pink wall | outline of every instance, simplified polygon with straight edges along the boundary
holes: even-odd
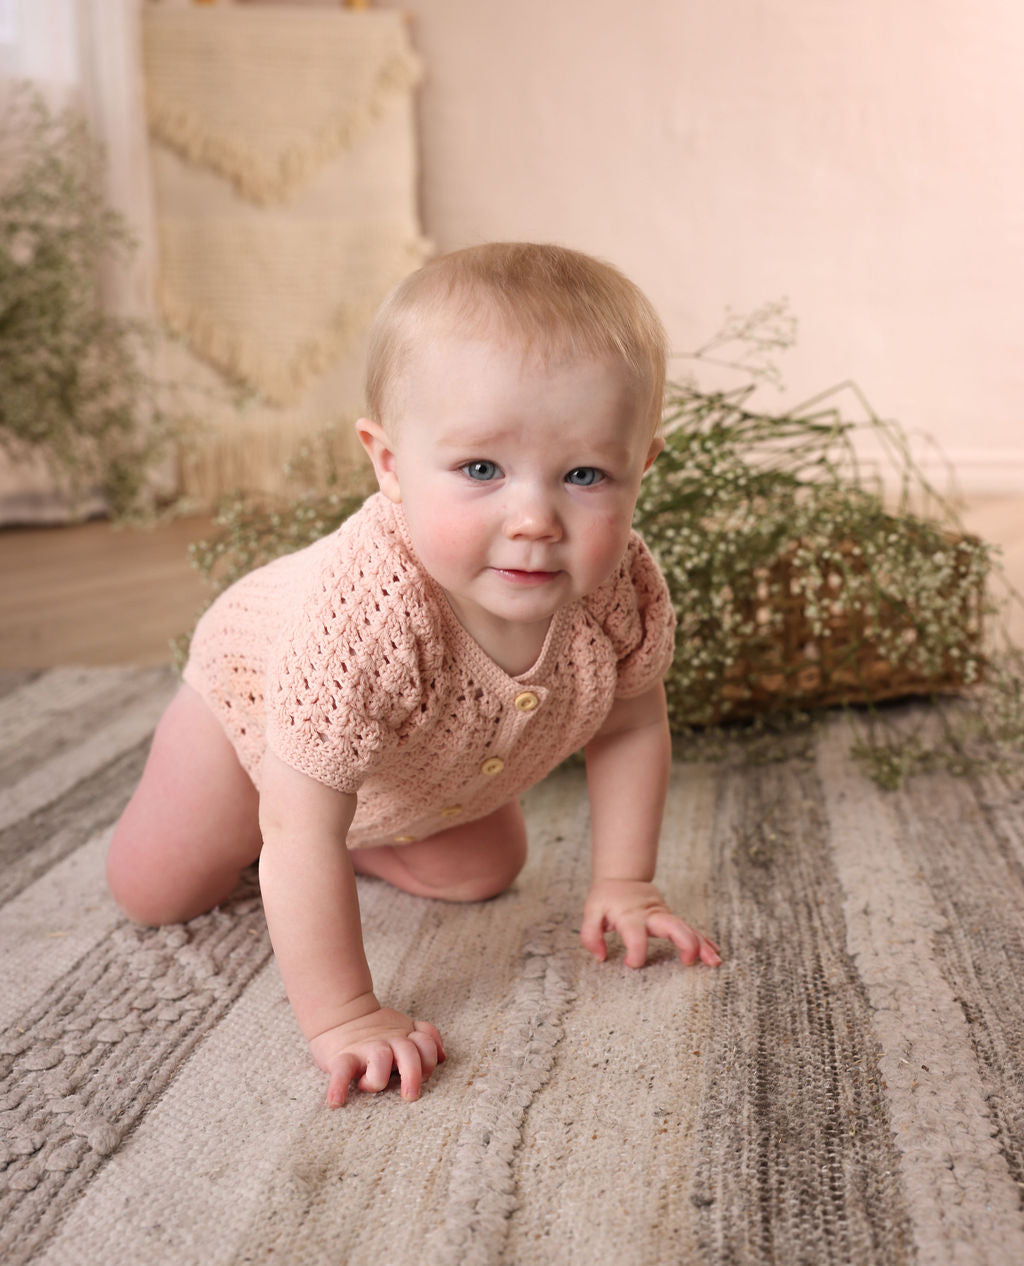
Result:
[[[501,236],[561,240],[613,258],[645,286],[662,311],[678,349],[692,349],[717,328],[727,306],[744,311],[785,295],[800,320],[799,346],[781,362],[792,402],[846,377],[856,378],[881,412],[934,436],[969,490],[1024,490],[1024,12],[1015,0],[645,0],[628,6],[619,0],[377,0],[413,14],[413,35],[427,66],[421,99],[422,203],[426,231],[442,249]]]
[[[800,322],[799,345],[781,361],[788,392],[770,403],[794,402],[845,378],[855,378],[881,412],[934,437],[968,491],[1024,491],[1024,10],[1018,0],[633,0],[373,0],[408,12],[427,73],[420,100],[424,229],[441,249],[503,236],[565,241],[613,259],[644,285],[660,308],[679,351],[692,350],[717,329],[727,307],[743,312],[786,295]],[[66,11],[101,15],[140,0],[20,0],[26,48],[44,52],[47,67],[22,66],[22,73],[56,74],[48,63],[68,60],[45,27],[71,35]]]

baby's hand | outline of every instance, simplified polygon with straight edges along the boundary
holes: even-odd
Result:
[[[399,1072],[402,1098],[409,1100],[418,1099],[422,1083],[445,1058],[441,1035],[432,1024],[413,1019],[395,1010],[379,1007],[375,1010],[327,1031],[310,1040],[310,1048],[317,1065],[329,1075],[327,1103],[332,1109],[345,1103],[351,1082],[358,1077],[357,1088],[365,1092],[377,1092],[386,1088],[393,1070]]]
[[[701,961],[709,966],[719,966],[722,960],[717,945],[671,912],[659,890],[653,884],[643,881],[606,879],[594,881],[584,907],[584,917],[580,935],[583,946],[601,962],[608,956],[604,935],[609,930],[617,931],[625,944],[625,965],[636,968],[642,967],[647,961],[649,936],[668,939],[678,948],[682,962],[689,966]]]

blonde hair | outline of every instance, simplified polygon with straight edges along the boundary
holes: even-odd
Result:
[[[434,259],[400,283],[382,304],[370,331],[365,394],[371,416],[387,426],[397,383],[421,342],[440,332],[456,331],[472,338],[498,334],[521,338],[525,351],[539,351],[547,361],[568,357],[617,358],[648,402],[652,435],[661,421],[667,344],[664,327],[644,293],[615,267],[585,254],[558,246],[506,241],[468,248]]]

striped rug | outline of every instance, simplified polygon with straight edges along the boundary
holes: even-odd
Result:
[[[0,675],[0,1256],[6,1266],[30,1264],[412,1263],[635,1264],[1021,1263],[1024,1259],[1024,797],[998,778],[922,777],[900,793],[879,792],[850,761],[851,720],[836,717],[812,741],[780,740],[771,765],[678,763],[674,769],[659,877],[676,905],[720,939],[728,958],[721,970],[682,969],[664,949],[643,972],[593,963],[577,944],[578,917],[587,882],[587,807],[581,772],[565,769],[528,795],[532,858],[513,891],[491,903],[462,907],[431,903],[360,881],[368,952],[381,996],[440,1025],[451,1056],[414,1105],[387,1091],[330,1113],[282,992],[252,881],[226,906],[185,926],[143,932],[120,919],[103,886],[103,856],[110,829],[140,770],[150,732],[174,685],[167,670],[65,669]]]

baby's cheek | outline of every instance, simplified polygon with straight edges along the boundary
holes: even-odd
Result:
[[[474,516],[443,505],[439,500],[435,505],[435,513],[428,533],[430,553],[438,564],[448,567],[460,565],[476,553],[482,541],[481,526]]]
[[[630,522],[619,516],[607,515],[594,522],[582,540],[582,560],[588,571],[603,573],[602,578],[612,573],[624,555],[629,539]]]

